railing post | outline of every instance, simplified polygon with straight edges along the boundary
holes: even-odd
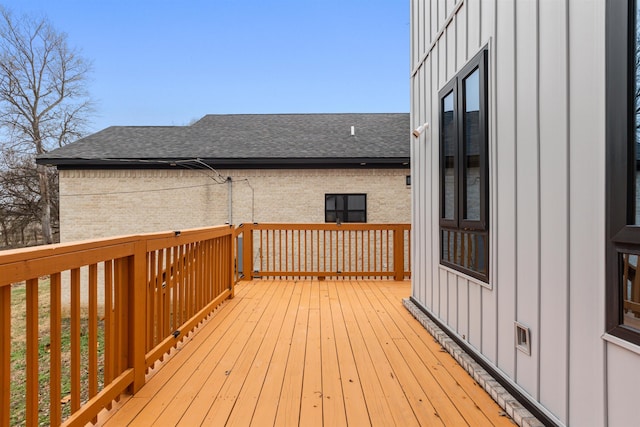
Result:
[[[129,274],[127,298],[128,302],[128,317],[129,321],[128,328],[128,355],[129,367],[133,368],[134,372],[134,379],[129,391],[133,394],[140,390],[145,382],[146,325],[145,317],[146,313],[146,240],[139,240],[135,242],[134,255],[129,258]]]
[[[243,280],[251,280],[253,277],[253,226],[245,224],[243,227],[243,276],[244,274]]]
[[[395,226],[393,231],[394,237],[394,266],[395,280],[400,281],[404,280],[404,234],[403,230],[401,226]]]

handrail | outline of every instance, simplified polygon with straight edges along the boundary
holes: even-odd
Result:
[[[241,224],[237,230],[237,235],[242,236],[242,270],[245,280],[260,277],[284,277],[353,278],[366,277],[402,280],[406,277],[410,277],[410,224],[360,224],[350,223],[336,224],[332,223],[318,224]]]
[[[91,422],[102,408],[107,407],[124,392],[135,393],[144,384],[146,371],[189,333],[225,299],[233,296],[234,230],[229,225],[178,232],[157,233],[5,251],[0,254],[0,427],[9,426],[11,422],[12,358],[12,317],[17,314],[12,308],[12,284],[24,283],[26,295],[26,390],[22,400],[26,401],[24,420],[28,426],[39,425],[39,406],[40,372],[44,343],[48,337],[49,352],[44,357],[50,381],[48,385],[50,397],[49,423],[56,426],[63,422],[61,395],[68,392],[71,414],[62,424],[73,426]],[[70,323],[70,366],[66,372],[61,365],[62,321]],[[62,379],[70,378],[69,390],[61,390]],[[39,324],[40,316],[46,317],[44,324]],[[39,293],[50,294],[47,301]],[[40,307],[49,305],[49,313]],[[80,345],[83,338],[89,343]]]

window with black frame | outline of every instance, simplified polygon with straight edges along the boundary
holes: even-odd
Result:
[[[618,337],[640,345],[640,173],[640,78],[640,33],[638,29],[640,10],[637,1],[608,0],[607,5],[606,60],[607,90],[606,94],[607,178],[607,308],[606,312],[607,332]]]
[[[440,106],[440,259],[442,264],[487,282],[488,278],[489,245],[488,228],[488,182],[487,137],[487,51],[483,50],[470,61],[439,93]]]
[[[325,222],[358,222],[365,223],[367,218],[366,211],[366,194],[325,194]]]

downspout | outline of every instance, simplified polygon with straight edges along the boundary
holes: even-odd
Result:
[[[229,175],[226,180],[226,181],[228,185],[228,224],[232,225],[233,224],[232,211],[232,179]]]

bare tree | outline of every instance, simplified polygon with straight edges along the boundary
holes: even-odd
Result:
[[[68,46],[66,34],[57,32],[46,18],[35,19],[27,16],[16,18],[6,9],[0,7],[0,123],[7,140],[3,147],[32,158],[81,137],[86,122],[92,111],[92,105],[87,92],[87,80],[92,67],[90,63]],[[39,204],[44,243],[53,243],[51,210],[53,205],[50,174],[44,165],[37,165]]]
[[[0,237],[0,247],[19,247],[37,244],[42,241],[42,229],[40,219],[43,202],[39,195],[39,176],[32,156],[19,156],[11,150],[7,149],[2,152],[2,160],[0,164]],[[51,199],[52,205],[51,214],[53,234],[58,230],[58,193],[57,172],[52,168],[45,169],[48,184],[52,195]]]

